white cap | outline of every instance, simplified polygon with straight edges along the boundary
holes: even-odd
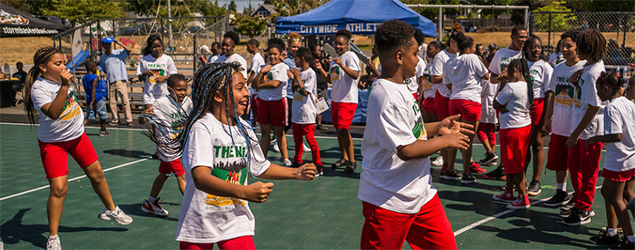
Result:
[[[202,51],[211,52],[208,46],[206,45],[202,45],[201,48]]]

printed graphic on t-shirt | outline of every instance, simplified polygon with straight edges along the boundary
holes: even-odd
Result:
[[[166,66],[166,64],[147,64],[147,67],[153,72],[153,76],[150,76],[148,80],[150,84],[151,83],[156,83],[156,77],[161,76],[166,76],[165,70]]]
[[[571,106],[573,102],[574,92],[575,92],[574,88],[568,85],[558,85],[560,84],[556,85],[556,91],[555,91],[557,94],[555,98],[555,103],[556,105],[569,107]],[[560,78],[566,78],[566,79],[568,83],[568,78],[564,77],[557,77]]]
[[[67,121],[72,119],[79,115],[81,113],[81,109],[78,104],[76,94],[74,90],[72,90],[69,94],[67,99],[65,103],[64,110],[60,116],[59,120],[63,121]],[[54,92],[57,94],[58,92],[59,91]]]
[[[416,117],[415,124],[412,130],[414,136],[419,140],[427,140],[427,131],[426,131],[424,122],[421,114],[420,109],[417,103],[414,103],[412,107]]]
[[[516,58],[512,57],[509,57],[507,58],[502,58],[501,61],[500,65],[501,71],[499,72],[502,72],[506,70],[506,68],[510,63],[512,61]]]
[[[214,157],[217,163],[215,163],[211,172],[212,175],[233,184],[243,185],[247,179],[248,170],[246,162],[243,160],[243,156],[247,154],[247,148],[243,146],[220,146],[214,145]],[[246,205],[245,201],[241,199],[233,197],[226,197],[207,194],[206,203],[211,206],[206,208],[207,210],[226,211],[232,210],[237,205]]]
[[[530,77],[530,83],[532,87],[534,84],[535,79],[539,76],[539,71],[535,69],[533,69],[529,71]]]
[[[336,67],[331,68],[330,76],[331,80],[331,82],[338,81],[340,80],[340,68],[338,66],[334,66]]]

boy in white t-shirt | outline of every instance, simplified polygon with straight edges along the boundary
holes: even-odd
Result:
[[[317,81],[315,72],[310,68],[309,63],[312,59],[312,52],[307,47],[300,47],[294,55],[295,65],[301,68],[302,72],[297,68],[294,68],[289,72],[294,82],[293,86],[294,90],[293,108],[292,112],[293,134],[295,145],[295,155],[293,161],[293,166],[299,166],[303,163],[302,159],[303,149],[303,137],[306,137],[308,143],[311,148],[312,159],[317,168],[317,172],[316,176],[321,174],[323,170],[319,149],[315,136],[315,126],[317,111],[316,103],[317,89]]]
[[[403,80],[413,76],[418,59],[416,55],[417,44],[413,36],[414,28],[403,21],[389,20],[378,26],[375,39],[379,52],[380,59],[384,65],[381,77],[374,82],[374,87],[369,96],[367,124],[361,148],[363,159],[358,198],[363,201],[363,213],[365,220],[362,230],[360,249],[401,249],[406,240],[413,249],[456,249],[456,242],[449,222],[431,180],[429,156],[442,148],[467,148],[468,138],[464,133],[471,133],[471,125],[455,121],[459,116],[447,118],[440,123],[424,124],[417,104]],[[445,134],[441,137],[426,139],[436,134]]]
[[[634,198],[633,188],[635,181],[635,145],[635,104],[631,101],[622,96],[624,79],[612,70],[600,75],[596,83],[597,93],[601,101],[609,101],[604,110],[604,135],[598,135],[590,138],[584,143],[590,145],[596,142],[606,143],[606,156],[601,176],[605,179],[602,188],[602,194],[604,198],[607,210],[613,209],[614,214],[606,210],[607,218],[607,230],[596,237],[592,237],[591,241],[597,244],[608,245],[611,241],[613,244],[608,249],[635,249],[635,238],[630,221],[630,216],[624,199],[630,200]],[[620,241],[617,229],[618,220],[625,237]],[[599,242],[600,238],[604,242]]]
[[[165,122],[162,127],[169,127],[170,129],[166,130],[162,130],[153,125],[146,134],[154,141],[163,133],[167,133],[173,137],[177,136],[192,109],[192,101],[187,96],[187,82],[185,78],[182,74],[173,74],[168,79],[168,87],[171,94],[157,99],[151,108],[144,110],[138,119],[139,124],[145,124],[149,118],[155,122]],[[176,176],[180,192],[183,194],[186,185],[185,174],[179,155],[171,155],[161,150],[158,146],[156,150],[160,152],[159,158],[160,158],[159,174],[155,179],[148,199],[144,201],[141,210],[147,213],[152,213],[159,216],[167,216],[169,212],[163,209],[159,202],[158,196],[165,182],[172,173]],[[152,118],[159,118],[157,120]]]
[[[250,111],[253,115],[253,119],[252,126],[254,125],[257,120],[258,105],[257,90],[251,87],[251,83],[260,70],[265,64],[265,61],[263,57],[259,52],[259,43],[256,39],[252,39],[247,42],[247,51],[253,55],[250,68],[248,69],[249,77],[246,84],[250,86],[251,94],[250,104],[251,108]]]

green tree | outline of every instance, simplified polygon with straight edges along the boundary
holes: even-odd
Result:
[[[237,6],[234,0],[232,0],[229,5],[228,7],[228,11],[231,12],[236,13],[237,11]]]
[[[570,15],[565,15],[561,14],[553,15],[544,14],[534,15],[534,26],[536,29],[536,31],[544,32],[550,29],[553,31],[563,31],[568,29],[573,28],[572,23],[577,23],[577,16],[572,14]],[[554,1],[552,4],[542,7],[536,9],[535,12],[559,12],[570,13],[571,9],[567,8],[564,1]]]
[[[259,36],[265,32],[268,23],[267,19],[262,18],[259,16],[251,17],[248,12],[247,14],[236,14],[235,17],[234,22],[238,27],[234,30],[241,34],[246,35],[252,38],[255,36]]]
[[[120,4],[120,2],[104,0],[52,0],[52,9],[45,10],[42,12],[46,15],[52,15],[68,19],[73,25],[96,19],[107,18],[116,18],[121,17],[123,13]]]

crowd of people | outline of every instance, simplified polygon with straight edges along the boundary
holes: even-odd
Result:
[[[187,79],[179,73],[171,57],[162,53],[164,45],[159,36],[149,36],[136,72],[144,84],[143,101],[146,108],[138,118],[138,124],[150,124],[144,133],[155,143],[160,156],[159,172],[142,207],[144,212],[167,216],[157,197],[169,175],[176,175],[183,200],[176,235],[182,249],[211,249],[215,243],[222,249],[253,249],[254,219],[247,202],[264,202],[272,191],[273,183],[247,182],[248,174],[266,179],[290,179],[311,180],[325,171],[314,130],[324,128],[316,104],[321,97],[330,99],[331,116],[337,136],[341,158],[331,165],[350,174],[358,169],[350,129],[358,105],[358,88],[369,88],[367,120],[361,148],[362,168],[358,197],[363,203],[364,222],[360,245],[361,249],[399,249],[406,241],[416,249],[457,249],[454,234],[432,181],[430,165],[441,165],[441,177],[468,185],[482,178],[506,180],[504,190],[491,198],[498,202],[506,202],[509,209],[529,209],[529,197],[542,193],[540,180],[543,167],[556,172],[557,191],[544,205],[561,208],[559,213],[565,225],[574,226],[590,223],[602,148],[606,148],[602,191],[607,211],[607,229],[591,238],[592,242],[618,249],[633,248],[635,239],[626,206],[635,196],[635,128],[632,122],[635,118],[635,76],[627,84],[616,71],[604,69],[607,41],[598,30],[573,30],[563,33],[552,59],[545,58],[541,39],[519,25],[511,30],[511,46],[501,49],[492,43],[486,49],[461,31],[452,32],[446,44],[436,41],[425,43],[423,33],[402,21],[392,20],[377,26],[372,59],[367,66],[371,81],[360,83],[362,69],[358,55],[348,50],[352,34],[347,30],[337,31],[333,45],[338,56],[324,58],[320,44],[302,48],[302,35],[290,33],[286,40],[270,38],[262,56],[259,41],[247,41],[247,51],[253,55],[250,64],[234,50],[241,40],[236,32],[226,32],[221,42],[200,48],[211,53],[208,58],[201,57],[201,66],[195,73],[189,98]],[[100,60],[101,71],[98,75],[96,62],[86,62],[87,74],[81,79],[87,93],[86,117],[82,112],[71,84],[74,80],[64,65],[64,53],[54,48],[42,48],[34,56],[34,66],[25,79],[25,106],[31,123],[39,122],[38,137],[44,168],[52,190],[47,204],[50,235],[47,245],[50,249],[61,249],[57,233],[67,189],[67,153],[71,154],[85,172],[106,208],[99,218],[129,225],[133,220],[114,204],[95,151],[83,128],[88,119],[100,118],[101,135],[111,135],[106,129],[106,84],[110,85],[110,104],[114,125],[119,123],[114,95],[122,96],[126,123],[133,124],[127,98],[125,60],[132,50],[115,40],[104,40],[105,51]],[[475,162],[472,155],[472,143],[476,135],[486,150],[485,158]],[[282,157],[283,167],[267,161],[272,141]],[[289,157],[286,133],[292,127],[295,156]],[[549,155],[545,154],[544,136],[551,134]],[[463,158],[460,173],[455,166],[458,150]],[[566,193],[568,175],[574,190],[572,198]],[[302,161],[303,152],[312,152],[312,163]],[[480,165],[499,165],[488,174]],[[497,126],[499,130],[499,156],[495,151]],[[533,167],[531,180],[525,176],[531,162]],[[252,129],[260,126],[260,140]],[[618,237],[618,221],[625,237]],[[438,152],[439,156],[433,163],[429,158]],[[123,48],[112,50],[112,42]]]

